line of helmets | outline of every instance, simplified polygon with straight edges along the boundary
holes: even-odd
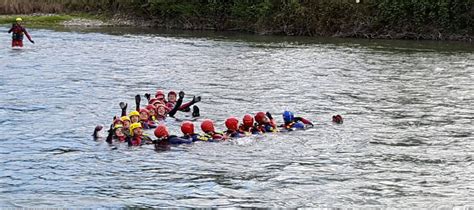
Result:
[[[225,120],[225,126],[227,130],[220,132],[215,129],[214,122],[210,119],[205,119],[201,122],[200,127],[203,133],[196,133],[193,121],[183,121],[180,127],[182,132],[182,136],[171,135],[163,121],[168,117],[173,117],[178,111],[183,112],[192,112],[192,116],[194,120],[200,117],[199,108],[196,104],[201,101],[201,96],[195,96],[188,103],[183,103],[185,93],[182,91],[177,94],[175,91],[169,91],[166,99],[164,90],[158,90],[153,99],[150,93],[145,94],[148,103],[144,108],[140,108],[141,96],[135,95],[136,108],[127,115],[126,110],[129,105],[121,101],[119,104],[122,111],[121,117],[115,117],[110,127],[106,141],[109,143],[118,142],[127,142],[129,146],[139,146],[145,144],[155,144],[155,146],[165,144],[182,144],[191,143],[197,141],[224,141],[224,140],[271,132],[284,132],[304,129],[314,126],[312,122],[302,117],[297,117],[290,111],[284,111],[282,114],[283,123],[278,125],[270,112],[258,112],[254,115],[248,114],[244,115],[240,124],[237,117],[231,116]],[[154,134],[157,139],[153,139],[144,133],[142,129],[154,129]],[[338,115],[332,116],[332,121],[339,124],[343,122],[342,116]],[[102,130],[102,126],[96,126],[93,134],[94,138],[98,138],[98,132]]]

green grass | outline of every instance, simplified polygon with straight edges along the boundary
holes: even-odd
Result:
[[[89,19],[104,19],[103,17],[95,16],[87,14],[82,14],[78,13],[76,14],[71,14],[67,15],[63,14],[45,15],[44,16],[40,15],[39,16],[23,15],[0,15],[0,24],[10,24],[14,23],[17,17],[21,17],[23,20],[23,24],[30,26],[52,26],[61,25],[64,21],[68,21],[76,18]]]

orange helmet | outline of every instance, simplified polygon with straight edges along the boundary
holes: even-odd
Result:
[[[225,124],[228,130],[232,130],[234,131],[238,130],[238,119],[235,117],[231,117],[227,119],[226,118]]]
[[[254,118],[251,116],[253,115],[247,114],[245,116],[244,114],[243,121],[243,125],[248,127],[252,127],[254,123]]]
[[[150,104],[146,106],[146,109],[149,111],[157,109],[156,108],[154,105]]]
[[[265,120],[266,114],[263,112],[258,112],[255,116],[255,121],[260,124],[264,123],[264,118]]]
[[[214,124],[212,120],[208,119],[204,120],[201,124],[201,127],[202,131],[206,133],[213,132],[215,131]]]
[[[155,129],[154,134],[157,138],[164,138],[169,136],[169,134],[168,130],[166,126],[162,124],[161,124]]]
[[[165,98],[165,96],[164,91],[160,90],[158,90],[155,95],[155,98],[159,100],[161,100]]]
[[[181,130],[184,135],[190,135],[194,134],[194,124],[192,122],[188,121],[184,121],[181,125]]]

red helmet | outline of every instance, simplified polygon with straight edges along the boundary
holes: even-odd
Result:
[[[152,98],[154,99],[150,99],[149,104],[153,104],[152,105],[158,101],[156,98]]]
[[[177,96],[177,93],[175,91],[171,91],[168,93],[168,98],[170,95],[174,95]]]
[[[164,91],[160,90],[158,90],[155,95],[155,98],[159,100],[161,100],[165,98],[165,96]]]
[[[254,123],[254,118],[251,116],[253,115],[247,114],[245,116],[244,114],[243,121],[243,125],[248,127],[252,127]]]
[[[258,112],[255,116],[255,121],[260,124],[264,123],[264,118],[265,120],[266,114],[263,112]]]
[[[119,123],[122,124],[123,124],[123,121],[119,118],[118,118],[114,120],[113,123],[114,126]]]
[[[149,111],[157,109],[156,108],[154,105],[150,104],[146,106],[146,109]]]
[[[204,120],[201,124],[201,127],[202,131],[206,133],[213,132],[215,131],[214,124],[212,120],[208,119]]]
[[[163,124],[161,124],[155,129],[154,134],[157,138],[161,138],[168,137],[169,135],[169,133],[167,127]]]
[[[144,108],[140,109],[139,113],[145,112],[146,113],[149,115],[149,110],[147,109],[142,109]]]
[[[235,117],[231,117],[227,119],[226,118],[225,124],[228,130],[232,130],[234,131],[238,130],[238,119]]]
[[[194,124],[192,122],[188,121],[184,121],[181,125],[181,130],[184,135],[190,135],[194,134]]]

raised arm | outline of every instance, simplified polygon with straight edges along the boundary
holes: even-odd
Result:
[[[128,115],[126,113],[126,111],[128,104],[123,102],[120,102],[119,105],[121,109],[121,117]]]
[[[182,91],[179,92],[179,97],[174,107],[168,114],[170,117],[174,117],[174,116],[176,113],[180,108],[181,104],[182,104],[185,93]]]
[[[140,110],[140,106],[141,98],[139,94],[138,94],[135,96],[136,110],[138,113]]]
[[[199,96],[195,97],[197,96],[194,96],[192,101],[189,102],[184,104],[179,107],[179,110],[183,110],[187,109],[194,104],[201,101],[201,97]]]
[[[307,125],[310,124],[308,125],[312,125],[314,124],[310,121],[304,118],[300,117],[295,117],[296,122],[297,121],[300,121],[305,124]]]

